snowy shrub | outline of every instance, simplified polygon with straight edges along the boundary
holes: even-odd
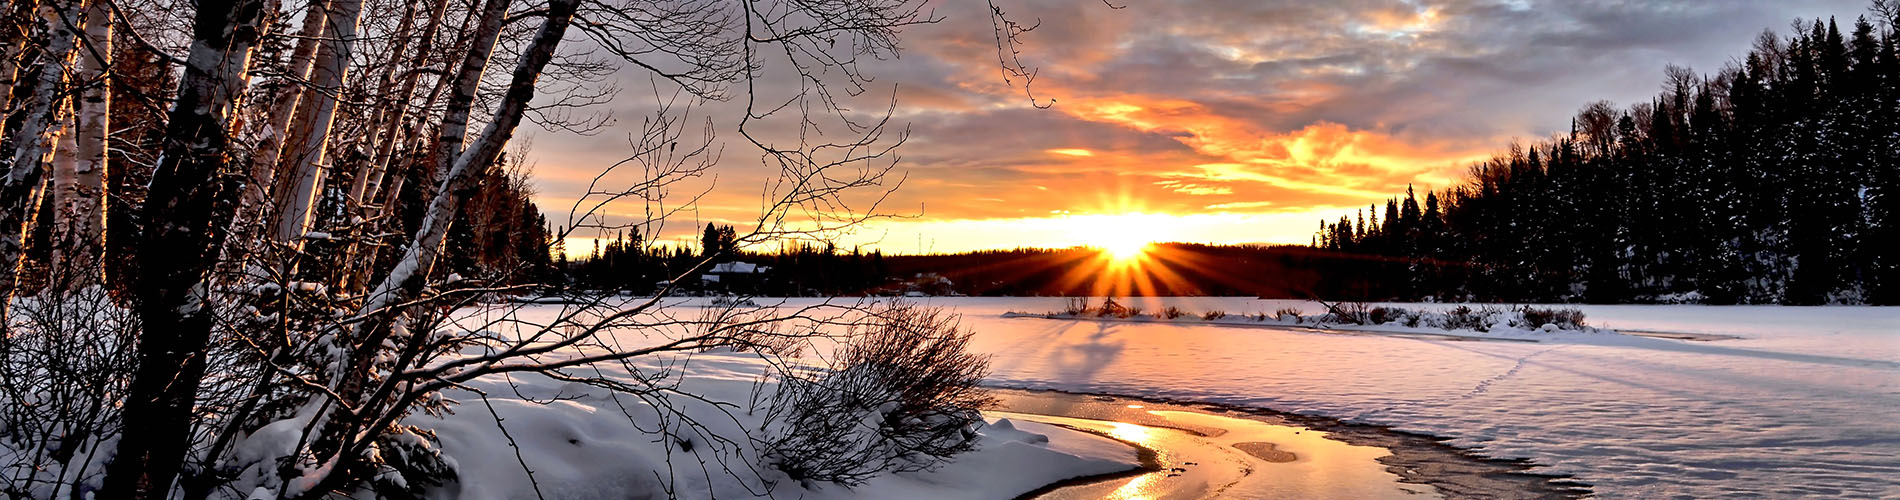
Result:
[[[92,287],[65,293],[48,292],[39,297],[17,299],[12,305],[5,334],[0,335],[0,492],[11,498],[55,498],[57,489],[83,485],[97,487],[102,463],[118,431],[118,416],[133,369],[132,349],[140,324],[133,313],[114,304],[102,287]],[[72,496],[79,497],[80,488],[72,488]]]
[[[1159,314],[1160,318],[1170,320],[1179,318],[1187,315],[1187,312],[1175,306],[1168,306],[1161,310]]]
[[[977,384],[988,372],[988,357],[968,352],[971,331],[960,329],[955,318],[937,310],[898,302],[873,312],[863,325],[852,328],[849,341],[838,350],[831,367],[790,374],[767,404],[767,419],[773,431],[760,448],[766,464],[797,481],[857,485],[881,474],[930,470],[954,455],[974,448],[981,417],[979,411],[994,402]]]
[[[1399,308],[1381,307],[1373,307],[1366,313],[1367,324],[1380,325],[1394,321],[1407,315],[1407,311]]]
[[[1404,314],[1396,320],[1407,327],[1418,327],[1424,319],[1426,314],[1420,311],[1404,310]]]
[[[1223,311],[1217,310],[1212,310],[1202,314],[1202,319],[1206,321],[1212,321],[1224,318],[1227,314]]]
[[[1365,315],[1368,325],[1375,325],[1398,324],[1408,327],[1417,327],[1426,317],[1428,313],[1397,307],[1382,306],[1369,309]]]
[[[1318,321],[1324,323],[1334,323],[1358,325],[1364,325],[1371,324],[1371,311],[1367,304],[1362,302],[1330,303],[1320,302],[1328,308],[1328,313],[1322,316]]]
[[[1301,321],[1303,312],[1301,309],[1292,307],[1279,308],[1274,314],[1274,318],[1285,321],[1289,320],[1297,323]]]
[[[1490,306],[1484,306],[1477,310],[1465,305],[1461,305],[1446,312],[1442,324],[1434,326],[1450,330],[1470,330],[1483,332],[1489,330],[1495,316],[1502,312]]]
[[[1141,307],[1128,307],[1121,310],[1116,316],[1116,317],[1124,319],[1140,316],[1144,311]]]
[[[1107,317],[1111,316],[1125,318],[1129,316],[1129,308],[1118,303],[1111,298],[1106,298],[1104,304],[1099,308],[1094,310],[1094,315],[1098,317]]]
[[[426,488],[440,486],[457,478],[455,468],[436,445],[437,438],[433,432],[411,426],[398,426],[393,432],[385,433],[372,445],[375,451],[372,456],[377,469],[370,481],[372,488],[381,498],[400,499],[422,499]]]
[[[1070,298],[1065,301],[1065,307],[1062,311],[1062,314],[1070,316],[1080,316],[1089,313],[1091,310],[1088,299],[1084,297],[1078,297],[1074,298]]]
[[[1536,308],[1528,306],[1524,306],[1519,309],[1521,320],[1511,325],[1529,329],[1534,329],[1553,324],[1557,329],[1576,330],[1583,330],[1585,314],[1574,308]]]

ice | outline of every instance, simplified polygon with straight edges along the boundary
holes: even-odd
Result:
[[[1107,322],[1002,317],[1007,311],[1061,311],[1064,298],[913,298],[954,309],[976,333],[971,349],[992,354],[992,385],[1107,393],[1269,408],[1332,417],[1437,435],[1490,456],[1532,459],[1546,472],[1575,475],[1605,498],[1837,496],[1900,497],[1900,308],[1889,307],[1670,306],[1578,306],[1598,328],[1733,335],[1738,339],[1701,342],[1604,333],[1519,331],[1499,336],[1512,341],[1362,334],[1347,335],[1214,325],[1200,320]],[[1311,315],[1324,311],[1318,303],[1232,298],[1118,299],[1151,312],[1173,304],[1195,315],[1214,309],[1234,318],[1292,307]],[[809,305],[820,299],[754,299],[761,304]],[[1455,304],[1403,304],[1410,309],[1442,310]],[[551,314],[561,306],[535,305]]]
[[[1554,473],[1574,474],[1605,497],[1720,496],[1900,496],[1900,313],[1900,308],[1839,307],[1579,306],[1597,327],[1736,335],[1742,339],[1699,342],[1615,335],[1558,334],[1536,343],[1321,334],[1174,322],[1103,322],[1000,317],[1006,311],[1061,310],[1064,299],[944,299],[930,302],[956,308],[978,333],[972,348],[992,353],[997,385],[1122,394],[1261,407],[1335,417],[1439,435],[1494,456],[1532,459]],[[1173,298],[1123,301],[1150,311],[1172,304],[1195,313],[1217,308],[1234,315],[1298,306],[1310,314],[1320,311],[1318,304],[1229,298]],[[1445,308],[1447,304],[1406,304],[1410,308]]]

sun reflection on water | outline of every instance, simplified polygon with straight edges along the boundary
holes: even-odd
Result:
[[[1106,499],[1121,500],[1150,500],[1155,498],[1156,488],[1156,483],[1160,476],[1156,474],[1144,474],[1131,480],[1105,497]]]
[[[1117,439],[1140,444],[1146,445],[1150,445],[1153,438],[1153,429],[1149,427],[1133,424],[1114,422],[1108,430],[1109,435]]]

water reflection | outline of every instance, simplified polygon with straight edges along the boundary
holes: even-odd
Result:
[[[1146,445],[1150,444],[1153,440],[1154,428],[1133,424],[1118,422],[1111,422],[1107,431],[1110,436],[1123,441]]]
[[[1161,476],[1154,474],[1143,474],[1132,479],[1116,489],[1109,495],[1103,498],[1115,500],[1153,500],[1158,480]]]
[[[1390,452],[1383,448],[1353,445],[1325,438],[1325,432],[1198,412],[1146,410],[1137,405],[1101,405],[1117,414],[1114,420],[993,411],[995,416],[1046,423],[1092,432],[1154,450],[1151,466],[1157,470],[1128,478],[1064,487],[1038,498],[1049,499],[1131,499],[1158,500],[1217,498],[1263,499],[1268,498],[1438,498],[1438,491],[1428,486],[1403,483],[1376,460]],[[1076,412],[1101,419],[1099,413]]]

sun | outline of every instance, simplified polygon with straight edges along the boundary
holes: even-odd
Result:
[[[1127,213],[1123,214],[1095,214],[1070,216],[1064,219],[1070,230],[1070,238],[1080,244],[1096,249],[1111,263],[1118,266],[1128,266],[1140,262],[1153,247],[1157,230],[1168,227],[1172,219],[1156,214]]]
[[[1130,263],[1138,261],[1147,253],[1152,243],[1144,240],[1133,238],[1114,238],[1098,242],[1096,246],[1111,260],[1117,263]]]

